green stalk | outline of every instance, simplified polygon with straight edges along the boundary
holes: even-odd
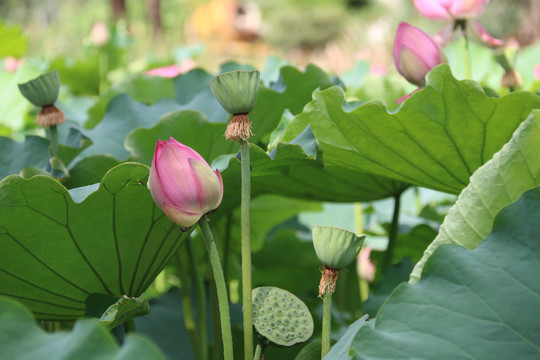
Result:
[[[197,339],[199,358],[205,360],[207,359],[208,355],[207,338],[206,333],[207,335],[207,317],[206,294],[204,286],[204,283],[200,268],[193,246],[193,240],[190,236],[186,241],[186,247],[192,271],[191,273],[195,284],[195,289],[197,305],[197,326],[195,330]]]
[[[322,340],[321,355],[321,359],[327,355],[330,350],[331,346],[331,313],[332,293],[327,287],[323,296],[323,307],[322,330]]]
[[[393,258],[397,237],[399,221],[400,201],[401,193],[394,196],[394,208],[392,220],[389,232],[389,239],[387,248],[384,255],[382,266],[382,270],[383,272],[392,265]]]
[[[217,296],[217,289],[214,281],[209,284],[210,290],[210,300],[211,308],[212,326],[212,330],[214,335],[211,358],[214,360],[221,360],[223,352],[222,340],[220,326],[220,317],[219,304]]]
[[[136,333],[136,329],[134,321],[134,319],[130,319],[124,323],[124,326],[126,334],[132,333]]]
[[[221,328],[223,344],[224,358],[226,360],[233,360],[233,348],[229,306],[227,292],[227,288],[224,277],[223,271],[214,239],[209,226],[205,217],[203,217],[198,222],[202,232],[208,251],[217,291],[221,324]]]
[[[196,327],[194,318],[193,313],[193,308],[190,295],[190,282],[179,251],[176,252],[177,266],[177,274],[182,284],[181,295],[182,307],[184,323],[188,333],[192,347],[197,358],[201,358],[199,352],[198,338],[196,332]],[[197,266],[197,263],[192,264],[193,267]]]
[[[457,21],[454,27],[455,29],[459,28],[463,34],[464,42],[464,58],[465,78],[468,79],[472,79],[471,61],[470,48],[470,44],[467,33],[467,20],[462,19]]]
[[[253,355],[253,334],[252,311],[252,304],[251,253],[250,228],[250,193],[251,195],[250,173],[249,142],[241,140],[241,177],[242,181],[241,196],[241,247],[242,269],[243,315],[244,343],[244,360],[251,360]]]
[[[57,157],[58,155],[58,130],[56,125],[52,125],[49,127],[50,143],[50,154],[51,158],[53,157]]]

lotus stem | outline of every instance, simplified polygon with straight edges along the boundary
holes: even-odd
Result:
[[[124,323],[124,326],[126,334],[132,333],[136,333],[136,329],[134,319],[130,319]]]
[[[252,306],[251,251],[250,228],[250,194],[251,196],[249,145],[247,141],[241,140],[241,177],[242,181],[241,194],[241,252],[242,266],[243,318],[244,340],[244,356],[245,360],[251,360],[253,355],[253,333]]]
[[[233,347],[229,307],[227,292],[227,289],[221,264],[215,242],[206,218],[202,217],[198,222],[204,237],[208,252],[213,273],[217,292],[220,316],[223,346],[224,358],[226,360],[233,360]]]
[[[198,340],[195,328],[196,328],[195,322],[193,314],[193,308],[192,304],[189,290],[190,286],[190,282],[188,278],[187,272],[183,264],[183,261],[179,251],[176,252],[177,266],[177,274],[182,284],[181,295],[182,307],[184,323],[188,333],[192,347],[197,358],[200,358]],[[196,266],[196,264],[192,264],[192,266]]]
[[[330,350],[331,346],[331,313],[332,295],[332,291],[327,287],[323,297],[323,307],[322,330],[322,337],[321,356],[321,360],[327,355]]]
[[[394,196],[394,207],[392,221],[390,226],[389,235],[389,239],[387,249],[386,249],[382,265],[382,270],[383,272],[392,265],[395,247],[397,239],[399,221],[400,203],[401,193]]]
[[[207,335],[207,314],[206,293],[200,267],[192,243],[193,240],[190,236],[186,241],[186,247],[192,271],[191,273],[195,284],[195,289],[197,305],[197,326],[195,330],[197,339],[198,358],[206,360],[208,358]]]

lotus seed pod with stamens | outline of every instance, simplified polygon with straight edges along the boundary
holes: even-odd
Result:
[[[215,96],[224,109],[229,113],[233,115],[227,127],[225,134],[225,138],[236,141],[239,140],[247,141],[252,134],[250,121],[247,113],[252,111],[256,104],[259,86],[259,81],[260,75],[259,71],[253,70],[251,71],[236,71],[224,73],[213,78],[210,82],[210,87]]]
[[[352,232],[338,228],[329,226],[315,225],[312,229],[313,243],[317,256],[322,264],[333,269],[341,269],[351,264],[356,258],[362,248],[365,237],[365,235],[357,235]]]
[[[58,98],[60,87],[60,78],[57,70],[41,75],[38,77],[25,83],[18,85],[21,94],[29,101],[33,104],[42,108],[37,117],[36,122],[39,126],[48,127],[58,125],[65,122],[64,114],[54,104]]]
[[[43,74],[34,79],[22,84],[18,84],[19,90],[26,99],[36,106],[43,107],[53,105],[58,98],[60,86],[60,78],[57,70]]]
[[[259,287],[252,290],[252,298],[253,324],[257,332],[274,344],[282,346],[290,346],[307,340],[312,336],[314,326],[312,317],[307,307],[301,300],[291,293],[285,290],[274,287]]]

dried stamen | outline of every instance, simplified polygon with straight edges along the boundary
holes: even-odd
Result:
[[[246,141],[253,134],[251,130],[251,123],[247,113],[233,115],[227,126],[225,134],[226,139],[235,141],[242,140]]]

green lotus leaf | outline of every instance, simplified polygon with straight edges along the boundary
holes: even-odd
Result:
[[[99,325],[97,319],[85,319],[76,322],[71,332],[62,331],[51,334],[47,333],[37,325],[31,313],[17,302],[7,298],[0,298],[0,359],[47,359],[51,360],[74,359],[104,359],[127,360],[149,359],[156,360],[165,360],[166,358],[160,350],[146,338],[136,335],[128,335],[120,348],[112,335]]]
[[[335,269],[340,269],[348,266],[355,260],[363,245],[365,235],[357,235],[347,230],[329,226],[316,225],[312,227],[313,243],[317,256],[322,264]]]
[[[219,102],[227,112],[233,115],[238,114],[249,113],[255,106],[258,94],[260,73],[255,69],[250,71],[234,71],[221,74],[213,78],[210,82],[210,87]]]
[[[443,360],[466,359],[538,359],[540,355],[540,322],[535,321],[540,305],[540,269],[539,264],[540,244],[540,186],[528,191],[516,202],[508,206],[497,214],[492,232],[473,250],[450,244],[439,247],[427,261],[422,278],[417,284],[402,283],[385,302],[374,319],[339,341],[326,356],[324,360],[375,359],[438,359]]]
[[[22,84],[18,85],[20,91],[24,97],[34,105],[41,107],[52,105],[58,98],[60,87],[60,76],[57,70],[41,75],[34,79]]]
[[[17,175],[8,176],[0,182],[0,286],[0,293],[17,299],[34,312],[38,319],[51,320],[73,320],[87,315],[88,307],[92,306],[90,299],[103,295],[118,299],[125,295],[129,297],[138,297],[145,291],[189,234],[180,232],[175,224],[170,221],[154,203],[146,186],[149,170],[147,166],[134,163],[124,163],[110,170],[99,184],[68,190],[56,180],[46,176],[35,176],[30,179],[25,179]],[[100,311],[93,311],[102,314],[115,300],[106,303]]]

